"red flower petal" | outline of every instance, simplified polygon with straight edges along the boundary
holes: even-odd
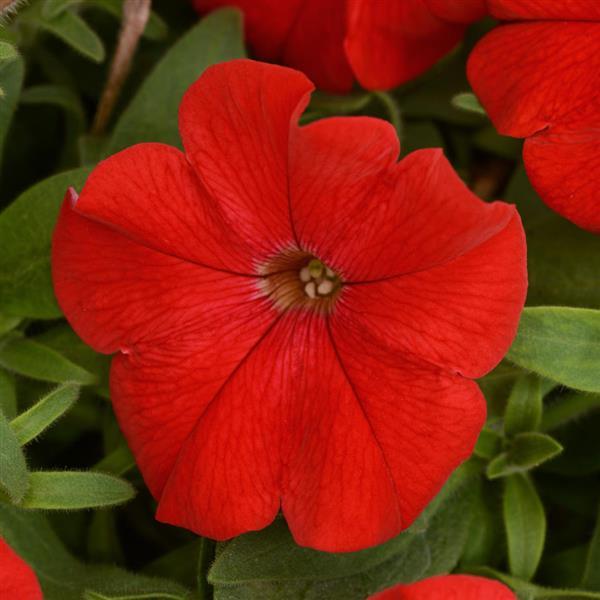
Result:
[[[406,0],[402,2],[395,0],[348,0],[348,25],[345,47],[349,62],[357,78],[363,87],[370,89],[386,89],[394,87],[419,75],[452,49],[460,40],[464,32],[463,26],[443,21],[434,15],[426,6],[424,0]]]
[[[180,129],[187,156],[204,186],[216,201],[232,228],[239,233],[249,242],[260,247],[266,256],[293,243],[288,204],[288,149],[291,124],[295,122],[307,104],[313,85],[301,73],[285,68],[247,60],[235,60],[209,68],[187,91],[180,107]]]
[[[52,260],[54,285],[59,304],[80,336],[98,351],[109,353],[119,350],[133,351],[139,346],[151,346],[166,341],[178,341],[202,329],[238,306],[245,310],[257,294],[256,279],[212,270],[151,249],[132,241],[120,233],[106,226],[79,215],[73,207],[76,196],[71,190],[67,195],[54,233]]]
[[[550,207],[563,216],[579,226],[596,233],[600,233],[600,198],[597,193],[600,186],[600,142],[599,113],[594,119],[584,123],[555,126],[526,140],[523,154],[528,175],[535,188]]]
[[[541,23],[523,23],[502,26],[492,31],[479,42],[471,54],[468,64],[468,74],[471,84],[500,133],[517,137],[525,137],[558,123],[580,107],[598,106],[598,91],[600,87],[600,23],[545,22]]]
[[[242,242],[230,229],[214,200],[207,195],[183,153],[173,147],[164,144],[146,143],[133,146],[101,162],[90,175],[74,208],[77,213],[99,222],[108,224],[110,228],[124,233],[127,238],[168,255],[215,268],[250,273],[254,272],[253,258],[258,252]]]
[[[408,525],[437,491],[454,467],[470,453],[485,416],[485,406],[476,384],[456,376],[443,374],[415,364],[390,359],[388,355],[356,354],[358,339],[345,332],[339,332],[338,355],[330,341],[325,320],[294,312],[284,315],[217,394],[184,447],[159,503],[158,518],[220,540],[267,525],[276,515],[281,497],[282,509],[297,543],[328,551],[350,551],[383,542]],[[425,449],[419,440],[429,440]],[[376,381],[368,374],[377,372]]]
[[[469,24],[484,17],[488,13],[486,0],[460,0],[458,3],[457,0],[425,0],[425,3],[432,12],[441,19],[457,23]]]
[[[344,50],[344,41],[346,33],[346,10],[347,0],[303,0],[298,11],[281,56],[282,62],[307,74],[317,87],[333,92],[343,93],[351,91],[354,81],[354,76]]]
[[[513,215],[513,209],[502,203],[485,204],[469,191],[439,150],[425,150],[412,153],[398,164],[393,163],[398,148],[393,130],[389,124],[362,118],[338,118],[319,121],[298,131],[293,140],[290,182],[293,215],[298,235],[304,245],[341,274],[346,281],[365,281],[422,270],[447,261],[478,245],[505,227]]]
[[[525,143],[524,158],[531,180],[543,199],[553,208],[582,227],[594,231],[600,231],[600,203],[595,192],[600,182],[597,175],[600,158],[598,128],[600,121],[600,23],[564,22],[545,22],[502,26],[488,34],[476,47],[469,60],[468,71],[471,84],[500,132],[517,137],[533,136]]]
[[[491,14],[496,18],[504,20],[529,19],[547,20],[551,19],[562,20],[595,20],[600,19],[600,3],[596,0],[495,0],[487,0]]]
[[[503,357],[515,336],[519,316],[524,304],[526,292],[526,245],[522,226],[516,209],[506,207],[513,216],[505,227],[487,240],[444,264],[432,268],[371,283],[347,285],[333,318],[341,329],[360,323],[371,338],[390,352],[417,357],[442,368],[450,369],[468,377],[479,377],[491,370]]]
[[[0,540],[0,596],[6,600],[12,599],[27,600],[43,600],[42,592],[39,583],[35,574],[31,567],[20,557],[14,551],[1,537]]]
[[[442,575],[433,577],[408,585],[399,585],[379,593],[371,597],[372,600],[516,600],[516,596],[509,588],[497,581],[468,575]]]

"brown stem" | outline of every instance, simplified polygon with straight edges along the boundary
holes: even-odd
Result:
[[[98,106],[91,131],[92,135],[99,135],[104,132],[108,123],[124,82],[130,70],[133,58],[141,36],[144,30],[150,14],[151,0],[125,0],[123,7],[123,18],[117,47],[112,61],[108,78]]]
[[[491,159],[482,164],[476,165],[471,181],[470,189],[478,196],[487,200],[494,199],[502,191],[513,168],[513,162],[501,159]]]

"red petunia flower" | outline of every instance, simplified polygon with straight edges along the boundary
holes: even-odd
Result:
[[[468,191],[438,150],[417,151],[397,164],[399,144],[391,124],[366,117],[324,119],[302,128],[296,123],[314,87],[299,71],[241,59],[209,68],[185,95],[180,110],[180,130],[186,154],[163,144],[136,145],[100,163],[90,176],[78,200],[73,190],[67,195],[53,239],[53,277],[58,301],[77,333],[98,351],[116,354],[111,369],[111,392],[117,416],[149,487],[159,502],[157,518],[220,540],[267,526],[281,508],[298,543],[327,551],[354,550],[383,542],[410,524],[441,487],[451,471],[469,455],[485,417],[485,405],[474,379],[496,366],[514,337],[526,290],[525,241],[519,217],[512,205],[482,202]]]
[[[247,38],[258,58],[291,66],[305,72],[319,88],[335,92],[347,92],[352,88],[355,77],[365,89],[389,89],[420,75],[451,50],[462,39],[467,21],[483,16],[484,8],[473,5],[463,10],[458,9],[446,19],[440,19],[433,11],[437,0],[194,0],[195,7],[202,13],[222,6],[236,6],[244,12]],[[484,0],[476,0],[480,6]]]
[[[6,600],[12,599],[27,600],[43,600],[42,592],[35,573],[25,561],[15,553],[13,549],[0,536],[0,597]]]
[[[496,581],[480,577],[464,575],[443,575],[433,577],[408,585],[400,585],[371,596],[371,600],[516,600],[516,595],[506,586]]]
[[[468,65],[468,75],[472,86],[500,133],[526,139],[523,154],[529,178],[543,200],[553,209],[582,228],[600,233],[600,201],[597,190],[600,186],[600,2],[596,0],[487,0],[490,12],[495,18],[512,21],[495,29],[482,39],[471,54]],[[452,6],[455,0],[436,0]]]

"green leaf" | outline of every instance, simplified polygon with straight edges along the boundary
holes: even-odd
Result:
[[[529,581],[535,573],[542,555],[545,541],[546,529],[546,519],[543,506],[535,488],[528,476],[521,474],[515,474],[506,478],[503,502],[503,515],[507,539],[509,567],[511,574]]]
[[[10,315],[45,319],[61,317],[61,312],[56,303],[52,287],[50,268],[50,249],[51,237],[59,210],[68,187],[73,186],[80,189],[89,173],[89,169],[77,169],[50,177],[28,189],[0,214],[0,310]]]
[[[6,418],[11,419],[15,417],[17,413],[17,400],[14,376],[6,371],[0,369],[0,411],[4,414]]]
[[[117,123],[106,152],[111,154],[136,143],[147,141],[162,142],[174,145],[180,145],[177,121],[178,109],[182,96],[187,89],[203,72],[207,67],[213,64],[244,56],[241,15],[236,10],[224,9],[210,14],[188,32],[170,48],[142,85],[140,89]]]
[[[561,445],[551,437],[545,434],[534,432],[520,433],[515,437],[511,444],[508,454],[511,463],[526,468],[532,468],[558,455],[563,449]]]
[[[507,356],[515,364],[570,387],[585,391],[600,392],[600,315],[600,311],[577,308],[555,307],[525,308],[522,314],[518,334]]]
[[[14,336],[0,344],[0,365],[6,369],[34,379],[58,383],[76,383],[84,385],[94,384],[97,378],[93,375],[64,357],[50,348],[30,339]]]
[[[4,414],[0,413],[0,485],[8,494],[13,502],[19,503],[23,500],[29,484],[29,475],[24,455],[17,439],[9,423]]]
[[[340,95],[331,94],[320,91],[316,91],[312,94],[309,106],[307,110],[310,110],[329,115],[352,114],[360,112],[363,109],[371,102],[372,98],[371,94],[364,91]]]
[[[517,379],[509,397],[504,420],[504,431],[507,436],[511,436],[523,432],[534,431],[539,428],[542,416],[543,405],[542,400],[541,383],[539,377],[532,375],[523,375]]]
[[[13,60],[19,56],[17,51],[15,47],[11,44],[4,42],[0,41],[0,61]]]
[[[58,472],[44,471],[30,472],[30,483],[29,488],[21,504],[24,508],[35,509],[55,509],[70,510],[111,506],[124,503],[132,499],[135,494],[135,490],[130,483],[122,479],[107,474],[91,472],[63,471]]]
[[[0,337],[4,336],[7,333],[11,331],[17,327],[21,323],[22,319],[19,317],[9,316],[0,314]]]
[[[4,92],[0,98],[0,166],[2,161],[5,140],[9,130],[14,112],[16,108],[24,77],[24,63],[22,57],[17,57],[13,60],[0,62],[0,88]],[[0,233],[0,250],[2,246],[2,236]]]
[[[497,455],[497,454],[502,442],[502,436],[497,432],[484,426],[477,441],[474,451],[475,455],[485,459],[490,459]]]
[[[584,588],[600,592],[600,510],[599,510],[595,528],[589,547],[585,564],[584,572],[581,584]]]
[[[0,505],[0,536],[33,568],[41,585],[45,600],[81,600],[85,591],[98,593],[110,598],[126,597],[139,597],[155,600],[166,598],[181,600],[191,600],[190,590],[168,580],[129,573],[117,567],[84,565],[75,559],[68,553],[42,513],[18,509],[7,505]]]
[[[515,173],[504,195],[505,200],[515,203],[521,216],[526,233],[528,260],[528,274],[529,282],[527,299],[528,305],[557,305],[596,308],[600,307],[600,285],[598,285],[598,273],[600,273],[600,236],[585,231],[566,220],[550,209],[543,203],[533,189],[528,179],[524,167],[520,167]]]
[[[545,407],[541,425],[541,431],[551,431],[579,418],[589,412],[600,408],[600,394],[593,394],[574,391],[570,391],[555,399],[552,403]]]
[[[104,45],[99,37],[80,16],[69,10],[65,10],[50,18],[45,17],[40,11],[42,3],[33,5],[28,11],[24,12],[21,18],[26,19],[60,39],[82,55],[98,63],[102,62],[105,57]]]
[[[516,473],[528,471],[553,458],[562,452],[563,448],[557,441],[545,434],[534,432],[517,434],[512,441],[508,450],[494,458],[487,467],[486,474],[489,479],[494,479],[507,476]]]
[[[481,115],[487,115],[486,111],[480,103],[477,97],[472,92],[464,92],[455,95],[451,101],[452,105],[456,108]]]
[[[312,581],[320,581],[351,576],[374,567],[394,556],[399,549],[410,545],[412,541],[412,534],[404,534],[376,548],[355,552],[338,554],[318,551],[296,545],[284,521],[279,518],[275,523],[264,531],[246,534],[231,541],[215,561],[210,571],[209,580],[214,585],[226,584],[228,585],[270,580],[285,581],[303,580]]]
[[[79,386],[71,384],[67,384],[58,387],[48,394],[26,411],[11,421],[11,426],[18,440],[19,444],[24,445],[33,439],[69,410],[76,400],[79,394]]]

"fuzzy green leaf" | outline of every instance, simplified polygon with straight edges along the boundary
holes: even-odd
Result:
[[[503,514],[507,540],[509,566],[511,574],[528,581],[534,576],[540,561],[545,541],[546,529],[546,519],[543,506],[536,490],[528,476],[521,474],[515,474],[506,478],[503,502]]]
[[[0,61],[11,60],[18,57],[18,53],[16,49],[13,45],[6,42],[0,41]]]
[[[537,430],[540,425],[543,410],[541,384],[539,377],[532,375],[524,375],[517,379],[509,397],[504,420],[504,431],[507,436],[512,436],[518,433]]]
[[[212,13],[191,29],[167,51],[161,60],[144,82],[138,92],[117,123],[106,152],[112,154],[128,146],[145,141],[162,142],[173,145],[180,145],[177,116],[179,104],[185,91],[203,72],[210,65],[244,56],[242,37],[242,23],[240,13],[231,9],[225,9]]]
[[[53,293],[50,269],[50,247],[52,233],[62,201],[69,186],[81,188],[88,174],[89,169],[77,169],[53,176],[33,186],[23,193],[7,208],[0,215],[0,309],[7,314],[35,318],[56,318],[62,315]]]
[[[600,318],[600,310],[560,307],[536,307],[523,310],[517,337],[507,355],[508,359],[520,366],[575,389],[593,392],[600,392]]]
[[[11,428],[9,423],[4,414],[0,412],[0,486],[6,491],[13,502],[19,503],[23,500],[29,484],[29,475],[24,455],[16,436]]]
[[[70,510],[111,506],[124,503],[132,499],[135,495],[135,490],[127,481],[107,474],[91,472],[63,471],[39,471],[30,473],[30,483],[29,488],[21,504],[24,508],[35,509],[51,509]]]
[[[50,348],[30,339],[14,336],[0,343],[0,365],[6,369],[34,379],[58,383],[76,383],[84,385],[89,385],[96,382],[95,376]]]
[[[79,386],[71,384],[67,384],[58,387],[45,396],[29,409],[11,421],[11,426],[20,444],[23,445],[30,441],[51,425],[67,411],[68,411],[77,399],[79,392]]]

